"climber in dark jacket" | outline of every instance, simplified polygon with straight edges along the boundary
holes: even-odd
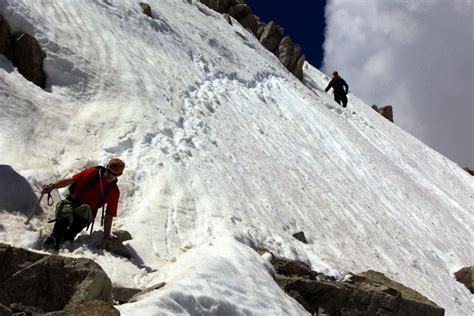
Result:
[[[344,79],[339,76],[337,71],[333,71],[333,78],[329,83],[325,90],[327,92],[332,86],[334,93],[334,100],[340,105],[342,101],[342,106],[345,108],[347,105],[348,99],[347,101],[347,96],[346,96],[349,90],[348,84],[346,83]]]

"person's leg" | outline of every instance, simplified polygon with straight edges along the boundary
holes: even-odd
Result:
[[[79,233],[91,222],[92,218],[92,211],[89,205],[84,204],[74,209],[74,212],[73,221],[69,228],[67,238],[68,239],[66,240],[73,241],[77,234]]]
[[[346,95],[343,95],[341,98],[343,108],[346,108],[347,106],[348,100]]]
[[[341,104],[341,100],[339,96],[335,94],[334,97],[335,102],[336,102],[340,105]]]

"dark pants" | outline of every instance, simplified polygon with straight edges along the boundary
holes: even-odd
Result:
[[[335,94],[334,96],[334,100],[339,104],[341,105],[341,101],[342,103],[343,108],[345,108],[346,107],[348,102],[346,94],[338,95],[340,94]]]

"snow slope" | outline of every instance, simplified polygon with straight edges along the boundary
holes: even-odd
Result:
[[[305,261],[317,270],[334,275],[374,269],[421,292],[446,310],[446,315],[468,315],[474,307],[469,290],[453,279],[452,272],[474,262],[474,184],[472,178],[458,166],[384,119],[358,98],[350,94],[348,109],[341,109],[324,90],[329,78],[306,63],[304,85],[293,77],[255,38],[234,21],[232,27],[218,14],[191,0],[149,0],[155,20],[142,14],[136,1],[48,1],[2,0],[0,10],[13,29],[32,32],[48,55],[43,66],[48,76],[46,92],[24,79],[6,58],[0,55],[0,161],[25,177],[37,192],[40,185],[73,174],[84,167],[104,164],[112,157],[121,157],[128,166],[120,180],[121,204],[114,228],[129,230],[134,238],[128,244],[134,255],[131,261],[119,258],[86,243],[70,245],[60,251],[62,255],[90,257],[100,263],[115,285],[144,288],[163,281],[168,285],[147,295],[135,303],[117,306],[124,315],[200,314],[221,315],[305,315],[306,311],[280,290],[272,278],[272,267],[250,247],[264,246],[276,254]],[[45,206],[46,214],[23,226],[24,215],[6,210],[0,211],[0,241],[23,247],[37,247],[37,241],[52,227],[44,222],[54,214]],[[310,242],[304,245],[291,236],[302,229]]]

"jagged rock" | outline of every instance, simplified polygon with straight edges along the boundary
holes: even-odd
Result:
[[[233,25],[231,17],[228,13],[224,13],[223,16],[225,20],[226,20],[228,24]]]
[[[120,315],[120,312],[110,304],[100,300],[94,300],[83,303],[79,305],[71,306],[65,309],[66,314],[69,316],[76,316],[97,315],[105,315],[109,316]]]
[[[122,230],[117,230],[119,231],[114,231],[113,234],[114,235],[116,236],[118,240],[122,242],[127,241],[133,239],[131,235],[128,231]]]
[[[282,38],[279,33],[277,29],[277,26],[275,22],[271,21],[266,25],[262,34],[259,40],[262,45],[268,50],[273,53],[277,48]]]
[[[264,31],[266,24],[261,22],[259,24],[256,32],[255,35],[258,39],[260,39]]]
[[[293,42],[292,42],[290,37],[289,36],[285,36],[281,41],[278,48],[278,57],[280,61],[283,65],[284,67],[288,68],[289,65],[292,57],[293,47]]]
[[[372,105],[372,108],[384,117],[390,121],[393,122],[393,110],[392,106],[388,105],[383,107],[378,108],[376,104]]]
[[[151,6],[149,4],[142,2],[141,1],[140,6],[141,8],[143,13],[151,18],[154,18],[152,17],[152,13]]]
[[[310,267],[306,264],[300,261],[287,259],[288,258],[278,257],[275,256],[271,262],[275,269],[277,273],[287,276],[309,276],[311,271]]]
[[[470,291],[470,292],[474,294],[474,266],[469,266],[471,267],[465,267],[456,272],[455,273],[456,280],[461,283],[465,285]]]
[[[350,282],[342,282],[310,270],[308,266],[301,262],[280,257],[274,259],[272,263],[277,273],[275,280],[280,287],[301,304],[307,310],[314,315],[411,315],[415,316],[438,315],[444,315],[444,310],[417,292],[391,280],[382,274],[374,271],[369,271],[356,275],[351,275]],[[287,269],[292,266],[293,271]]]
[[[301,55],[302,51],[301,46],[298,44],[294,44],[292,49],[291,58],[288,67],[287,67],[290,71],[294,69],[298,60],[298,59]]]
[[[45,312],[60,311],[66,306],[77,305],[97,299],[111,303],[111,282],[101,267],[91,260],[83,258],[71,258],[33,253],[23,249],[0,244],[0,291],[0,304],[7,306],[15,303],[36,308]]]
[[[9,308],[14,315],[18,315],[18,313],[23,313],[26,315],[39,314],[43,314],[44,312],[40,309],[33,306],[26,306],[22,304],[16,303],[12,303],[14,304],[10,304]],[[0,314],[0,315],[4,315],[2,314]]]
[[[153,286],[139,292],[132,297],[128,302],[130,303],[138,301],[141,296],[152,291],[159,289],[165,286],[166,284],[164,281]]]
[[[8,54],[10,43],[10,31],[8,23],[4,20],[4,19],[0,14],[0,54],[4,54],[7,58],[9,54]]]
[[[0,305],[0,315],[5,316],[11,316],[12,314],[12,313],[11,309],[10,309],[5,306],[1,304]]]
[[[306,244],[308,244],[307,240],[306,239],[305,235],[303,231],[299,231],[301,232],[298,232],[294,234],[293,233],[293,237],[302,242]]]
[[[46,55],[43,51],[34,37],[27,33],[17,33],[12,37],[11,48],[12,63],[18,68],[18,70],[26,79],[43,88],[45,88],[46,76],[43,70],[43,61]]]
[[[474,170],[469,169],[471,168],[465,167],[466,168],[462,168],[472,176],[474,176]]]
[[[305,60],[305,55],[301,55],[298,59],[296,63],[294,68],[290,71],[299,79],[302,80],[303,76],[303,67]]]
[[[252,13],[251,9],[250,8],[247,4],[237,4],[229,8],[228,13],[231,16],[237,20],[246,16]]]
[[[257,32],[259,25],[255,15],[251,14],[248,15],[238,20],[241,25],[245,28],[249,30],[255,35]]]
[[[114,300],[119,302],[119,304],[123,304],[127,302],[135,295],[141,291],[142,290],[133,288],[117,287],[113,287],[112,291]]]

